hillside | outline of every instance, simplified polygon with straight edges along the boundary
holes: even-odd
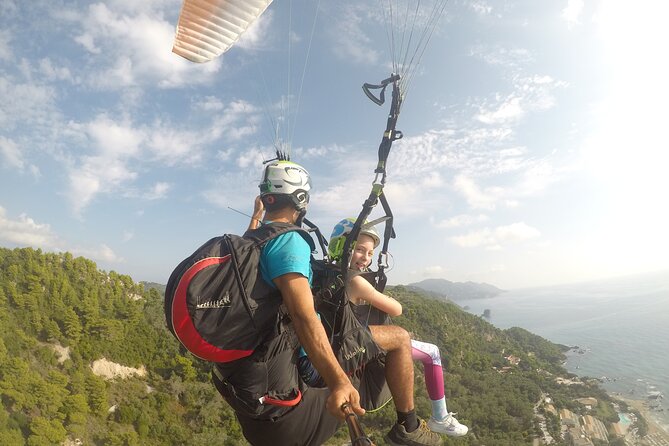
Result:
[[[67,254],[47,254],[35,249],[0,250],[0,445],[40,445],[73,444],[77,439],[88,445],[245,445],[232,411],[209,383],[209,366],[183,351],[165,328],[162,297],[157,290],[136,283],[128,276],[98,270],[94,262]],[[589,396],[601,400],[597,415],[603,419],[615,418],[608,396],[593,382],[571,387],[558,384],[555,377],[568,375],[560,364],[563,358],[561,347],[518,328],[502,331],[449,303],[440,302],[400,286],[388,290],[404,304],[404,315],[394,321],[412,332],[414,337],[438,344],[445,356],[446,390],[450,411],[459,412],[458,418],[471,428],[471,434],[459,440],[446,439],[446,444],[512,446],[530,444],[537,431],[534,407],[543,394],[550,394],[556,407],[582,410],[573,398]],[[377,445],[383,445],[382,435],[395,420],[391,404],[377,413],[367,415],[362,419]],[[429,415],[429,406],[420,371],[416,369],[418,414]],[[341,445],[348,436],[343,428],[329,445]],[[556,432],[557,426],[548,416],[548,429]]]
[[[453,282],[443,279],[425,279],[425,280],[407,285],[408,288],[428,294],[438,299],[444,300],[461,301],[471,299],[477,299],[495,297],[505,291],[492,285],[484,283],[464,282]]]
[[[153,282],[140,282],[140,286],[141,284],[148,292],[148,290],[155,289],[160,295],[164,295],[166,287],[166,285]]]

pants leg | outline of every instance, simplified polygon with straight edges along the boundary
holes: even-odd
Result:
[[[438,400],[444,397],[444,393],[443,370],[441,364],[440,354],[437,346],[433,344],[411,340],[412,350],[412,359],[419,360],[424,364],[424,372],[427,390],[431,400]]]

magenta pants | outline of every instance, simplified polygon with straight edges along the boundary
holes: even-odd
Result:
[[[438,347],[433,344],[418,341],[411,339],[412,353],[412,359],[419,360],[423,363],[425,380],[428,394],[431,400],[438,400],[444,397],[444,388],[443,373],[440,354]]]

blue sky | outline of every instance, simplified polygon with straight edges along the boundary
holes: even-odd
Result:
[[[48,251],[67,251],[93,259],[101,269],[118,271],[139,280],[165,283],[174,266],[207,239],[221,233],[242,233],[248,219],[227,207],[250,213],[265,159],[273,157],[271,121],[289,130],[292,159],[311,171],[314,187],[308,216],[328,235],[338,219],[357,214],[370,189],[377,150],[389,109],[372,104],[360,90],[364,82],[377,82],[390,75],[389,46],[377,1],[292,1],[292,20],[288,20],[289,1],[276,0],[243,39],[222,57],[205,64],[192,63],[170,53],[181,2],[176,0],[82,2],[53,0],[0,0],[0,246],[31,246]],[[394,144],[389,158],[386,194],[396,217],[397,240],[392,241],[390,283],[411,283],[428,277],[487,282],[507,289],[556,284],[669,269],[668,150],[666,127],[669,69],[664,62],[668,37],[663,21],[669,11],[663,1],[450,1],[413,78],[397,127],[406,137]]]

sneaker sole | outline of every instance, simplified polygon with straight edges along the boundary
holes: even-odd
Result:
[[[433,432],[440,434],[446,435],[452,437],[461,437],[466,435],[469,431],[468,429],[465,433],[461,433],[450,431],[442,431],[434,426],[431,426],[428,422],[428,428]]]

